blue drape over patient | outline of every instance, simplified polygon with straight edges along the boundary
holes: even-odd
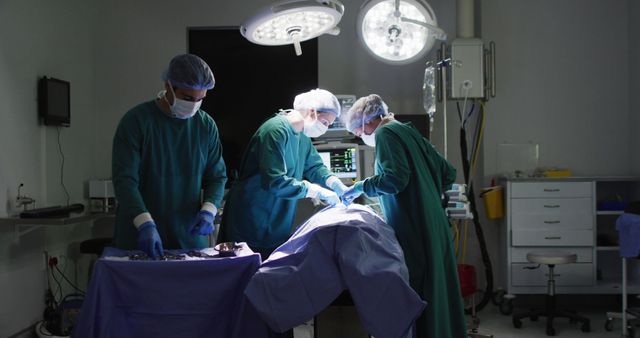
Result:
[[[324,309],[345,289],[350,292],[364,328],[372,335],[378,338],[404,338],[415,320],[424,309],[426,305],[411,288],[402,251],[391,228],[368,208],[360,205],[352,205],[348,208],[342,207],[328,208],[316,214],[304,224],[264,262],[247,286],[245,294],[262,317],[273,330],[281,332],[303,323]]]

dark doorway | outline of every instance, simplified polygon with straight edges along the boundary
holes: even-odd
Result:
[[[318,84],[318,49],[317,38],[302,43],[303,54],[296,57],[293,46],[263,46],[250,43],[240,33],[238,27],[225,27],[223,28],[189,28],[188,33],[188,45],[189,53],[198,55],[210,65],[216,81],[215,88],[207,93],[202,108],[214,118],[219,129],[230,183],[235,174],[239,169],[242,156],[250,138],[262,123],[281,109],[291,109],[295,95],[316,88]]]

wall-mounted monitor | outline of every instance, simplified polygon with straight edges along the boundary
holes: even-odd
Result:
[[[39,80],[38,89],[38,106],[39,114],[42,119],[44,124],[50,126],[61,126],[70,127],[70,82],[48,77],[44,77]]]

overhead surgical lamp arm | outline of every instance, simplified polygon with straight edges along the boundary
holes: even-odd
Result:
[[[401,21],[416,24],[427,28],[434,37],[435,39],[439,40],[444,41],[447,39],[447,35],[445,31],[438,27],[421,21],[410,19],[405,17],[401,17]]]
[[[302,55],[302,51],[300,41],[300,33],[298,32],[289,33],[292,40],[294,47],[296,55],[298,56]]]

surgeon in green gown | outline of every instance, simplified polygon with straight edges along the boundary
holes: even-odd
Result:
[[[212,71],[203,59],[191,54],[182,54],[173,58],[162,77],[165,90],[160,92],[154,100],[144,102],[134,107],[123,116],[118,126],[113,140],[112,161],[113,182],[118,205],[114,235],[114,245],[123,249],[141,249],[154,258],[162,257],[165,249],[194,249],[208,247],[208,235],[215,230],[213,221],[221,202],[227,177],[218,130],[214,121],[208,114],[199,108],[208,90],[212,89],[215,83]]]
[[[396,236],[403,250],[410,277],[410,285],[428,304],[424,312],[416,321],[416,338],[466,338],[466,324],[449,223],[440,198],[456,179],[456,171],[417,130],[411,123],[402,123],[395,120],[380,96],[373,94],[357,100],[352,107],[343,117],[349,131],[362,138],[364,143],[375,148],[375,175],[357,182],[344,193],[342,198],[347,204],[363,193],[367,196],[379,198],[382,211],[388,224],[395,230]]]
[[[283,111],[264,122],[252,137],[242,159],[238,180],[233,185],[229,193],[223,213],[218,242],[232,241],[239,242],[247,242],[253,251],[261,253],[263,260],[290,237],[298,199],[306,198],[316,198],[330,205],[340,203],[339,197],[347,188],[323,163],[310,138],[321,136],[340,114],[340,105],[334,94],[322,89],[315,89],[295,96],[293,110]]]

